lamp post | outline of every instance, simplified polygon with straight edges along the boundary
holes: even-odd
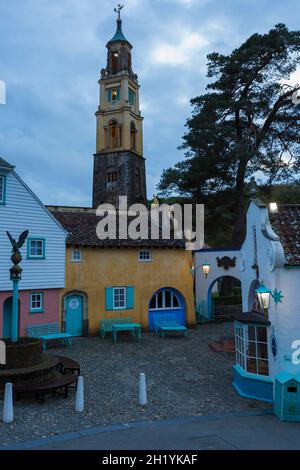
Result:
[[[22,268],[18,265],[22,260],[22,256],[19,250],[24,244],[29,232],[27,230],[22,233],[19,238],[18,242],[14,239],[8,231],[7,234],[12,246],[12,253],[11,260],[13,264],[12,268],[10,270],[10,278],[13,283],[13,294],[12,317],[12,325],[11,342],[18,342],[18,321],[19,311],[18,313],[19,305],[19,293],[18,295],[19,287],[19,282],[21,279]]]
[[[205,276],[207,278],[210,271],[210,265],[207,260],[206,260],[204,264],[202,266],[203,273]]]
[[[272,291],[270,289],[266,288],[264,284],[262,282],[259,287],[255,290],[255,292],[257,295],[261,308],[267,313],[268,310],[270,306],[270,296],[272,293]]]

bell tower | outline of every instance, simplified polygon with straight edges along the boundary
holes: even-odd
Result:
[[[123,6],[119,5],[115,11],[118,15],[116,32],[112,39],[107,43],[107,65],[101,72],[101,77],[99,81],[100,89],[100,103],[96,113],[97,125],[96,152],[94,156],[93,193],[93,208],[103,203],[110,203],[116,205],[119,196],[127,196],[129,205],[139,202],[146,203],[146,187],[145,160],[143,156],[143,120],[139,106],[139,91],[138,76],[133,72],[131,52],[132,46],[123,34],[122,27],[121,11]]]

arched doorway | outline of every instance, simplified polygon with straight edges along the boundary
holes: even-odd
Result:
[[[2,325],[3,325],[2,333],[2,337],[5,338],[11,338],[12,332],[12,313],[13,299],[14,298],[10,297],[5,300],[5,301],[3,305],[3,321]],[[19,303],[19,314],[18,318],[20,323],[20,300]],[[20,324],[19,326],[18,324],[18,336],[19,334]]]
[[[207,307],[207,315],[209,320],[214,320],[218,322],[228,321],[232,321],[232,314],[237,313],[242,313],[242,297],[241,284],[240,280],[232,276],[221,276],[213,281],[208,290]]]
[[[88,334],[87,310],[87,306],[86,297],[84,293],[73,292],[64,297],[64,312],[63,325],[65,332],[69,334],[74,337],[80,337]]]
[[[180,325],[185,325],[186,314],[185,307],[185,302],[183,297],[181,293],[175,289],[171,288],[162,288],[155,293],[152,297],[149,303],[149,310],[148,314],[149,326],[148,325],[149,331],[154,331],[154,325],[155,317],[159,315],[167,315],[171,318],[176,320]]]

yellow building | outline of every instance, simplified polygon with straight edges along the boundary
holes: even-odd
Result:
[[[195,321],[193,279],[190,270],[192,259],[191,252],[186,250],[183,240],[145,239],[99,239],[95,231],[100,218],[95,214],[99,204],[106,203],[114,204],[119,210],[118,201],[120,196],[126,196],[129,204],[146,202],[146,185],[145,162],[143,155],[143,144],[142,119],[139,104],[139,87],[137,75],[133,73],[131,55],[132,47],[123,34],[119,10],[117,22],[117,30],[113,38],[107,43],[107,66],[101,71],[100,88],[100,104],[96,113],[97,125],[96,152],[94,159],[93,208],[48,207],[69,234],[67,243],[66,287],[63,292],[61,301],[62,307],[61,317],[63,330],[75,336],[98,333],[101,319],[116,317],[132,317],[134,321],[141,323],[145,330],[152,330],[155,316],[163,313],[175,317],[180,324],[194,325]]]

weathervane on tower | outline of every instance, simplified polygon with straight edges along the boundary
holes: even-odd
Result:
[[[114,9],[114,10],[118,15],[118,20],[121,20],[121,14],[120,16],[121,11],[124,7],[124,5],[118,4],[117,8]]]

